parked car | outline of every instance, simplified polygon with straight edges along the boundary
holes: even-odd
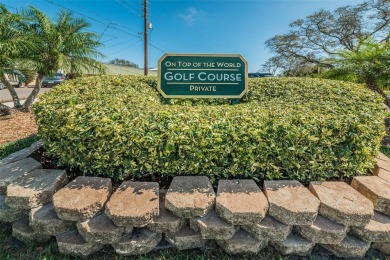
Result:
[[[251,78],[256,78],[267,77],[271,77],[274,75],[270,73],[261,73],[257,72],[255,73],[248,73],[248,77]]]
[[[17,87],[22,87],[24,82],[26,81],[26,77],[18,70],[14,69],[5,69],[4,72],[5,77],[9,82],[12,86]],[[5,88],[5,86],[2,87]]]
[[[63,73],[56,73],[53,75],[48,75],[44,77],[42,83],[42,87],[52,87],[62,83],[62,82],[66,80],[66,75]]]

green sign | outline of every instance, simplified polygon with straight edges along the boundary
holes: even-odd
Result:
[[[166,98],[241,98],[246,92],[248,88],[247,71],[247,61],[241,55],[217,54],[166,54],[159,60],[158,77],[158,91]]]

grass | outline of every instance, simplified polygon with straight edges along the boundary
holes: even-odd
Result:
[[[243,254],[234,256],[226,254],[222,249],[216,246],[215,242],[209,241],[204,250],[196,249],[179,251],[175,249],[168,249],[157,251],[153,251],[144,255],[123,257],[116,254],[111,246],[107,246],[85,259],[102,260],[108,259],[123,260],[127,259],[148,260],[182,260],[186,259],[191,260],[265,260],[269,259],[276,260],[321,260],[344,259],[336,257],[318,245],[315,247],[310,255],[306,257],[298,256],[283,256],[274,249],[273,247],[269,246],[262,250],[257,255],[247,255]],[[82,259],[77,257],[62,255],[59,251],[54,238],[48,244],[32,244],[26,245],[12,237],[12,228],[11,224],[0,223],[0,260],[12,259],[27,260],[33,259],[44,260],[59,260]],[[376,250],[370,249],[364,259],[377,260],[390,260],[390,258],[382,254]]]
[[[386,146],[384,146],[382,145],[380,149],[380,153],[381,152],[387,156],[388,157],[390,157],[390,148]]]
[[[231,256],[225,253],[219,248],[213,248],[216,245],[212,243],[208,245],[214,245],[204,250],[198,250],[198,249],[178,251],[175,249],[168,249],[151,252],[145,255],[124,257],[117,255],[111,247],[107,246],[98,252],[86,258],[89,259],[98,260],[109,259],[122,260],[127,259],[150,260],[184,260],[182,259],[205,260],[211,259],[220,260],[230,260],[271,259],[291,259],[288,257],[283,257],[272,248],[268,247],[256,255],[247,255]],[[49,260],[57,260],[61,259],[65,260],[70,259],[82,259],[77,257],[62,255],[59,251],[54,238],[47,244],[33,244],[27,245],[13,238],[12,237],[12,228],[11,224],[0,223],[0,259],[13,259],[28,260],[32,259]]]
[[[0,159],[1,159],[11,154],[20,150],[28,147],[32,145],[31,144],[39,140],[38,136],[36,135],[31,135],[31,136],[21,139],[17,141],[8,143],[3,145],[0,145]]]

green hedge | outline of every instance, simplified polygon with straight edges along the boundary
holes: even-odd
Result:
[[[207,175],[213,180],[222,178],[293,179],[304,181],[349,178],[357,174],[365,174],[372,166],[384,131],[382,98],[356,84],[337,81],[303,78],[270,78],[249,80],[250,90],[239,105],[229,105],[229,100],[219,99],[178,99],[164,100],[156,90],[156,78],[131,76],[100,76],[79,79],[62,85],[41,96],[34,108],[39,126],[39,133],[48,152],[66,166],[80,169],[83,174],[110,177],[120,180],[147,175]]]

